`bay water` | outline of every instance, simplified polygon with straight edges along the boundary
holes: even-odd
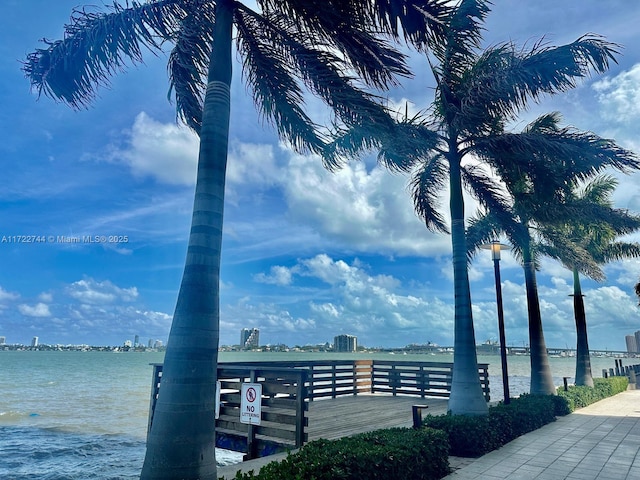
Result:
[[[162,352],[0,351],[0,478],[14,480],[138,479],[144,457],[152,370],[149,364],[163,362]],[[337,354],[331,353],[252,353],[220,353],[220,361],[279,361],[364,358],[380,358],[391,360],[388,353]],[[510,393],[516,395],[529,391],[529,356],[508,356]],[[492,402],[502,399],[501,358],[496,355],[478,356],[479,363],[489,363]],[[565,376],[571,384],[575,371],[575,357],[549,358],[555,384],[561,386]],[[450,353],[416,355],[395,355],[394,360],[436,361],[451,362],[453,357]],[[614,359],[609,357],[592,357],[593,377],[601,376],[602,369],[614,368]],[[240,462],[242,454],[220,450],[217,455],[220,465]],[[638,359],[623,359],[624,366],[638,363]]]

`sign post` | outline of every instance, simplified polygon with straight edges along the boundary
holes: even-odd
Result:
[[[241,408],[240,419],[241,423],[252,425],[261,425],[261,410],[262,388],[262,384],[254,383],[243,383],[241,390]]]

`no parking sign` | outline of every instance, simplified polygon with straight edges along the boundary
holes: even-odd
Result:
[[[241,423],[256,425],[260,425],[261,421],[261,409],[262,385],[254,383],[243,383],[241,390],[241,412],[240,417]]]

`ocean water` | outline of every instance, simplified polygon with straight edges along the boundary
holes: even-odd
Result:
[[[25,480],[138,479],[144,456],[152,371],[149,364],[163,361],[163,354],[155,352],[78,352],[0,351],[0,479]],[[314,359],[380,357],[389,360],[389,354],[364,354],[352,355],[324,354],[222,353],[220,361]],[[529,356],[509,356],[510,393],[514,395],[527,392],[529,387]],[[500,356],[480,356],[477,361],[489,364],[492,400],[502,399]],[[565,375],[572,382],[575,369],[575,358],[550,358],[555,384],[560,386]],[[453,361],[450,354],[432,355],[396,355],[396,360]],[[591,358],[594,377],[601,376],[601,370],[615,367],[613,358]],[[220,465],[241,461],[241,454],[219,450],[217,457]],[[638,363],[638,359],[623,359],[624,365]]]

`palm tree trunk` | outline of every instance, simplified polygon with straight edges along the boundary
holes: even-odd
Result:
[[[452,220],[452,227],[451,232],[453,256],[455,304],[454,343],[454,360],[451,391],[447,409],[453,414],[481,415],[488,413],[488,407],[483,394],[478,371],[477,356],[466,255],[466,237],[464,221],[464,207],[460,169],[460,159],[456,151],[455,141],[451,141],[449,158],[450,174],[450,208]]]
[[[555,394],[556,390],[554,385],[549,363],[542,325],[535,270],[535,266],[531,254],[530,248],[527,245],[523,250],[523,262],[528,310],[531,376],[530,394],[543,395]]]
[[[574,314],[576,326],[577,341],[576,356],[576,363],[575,384],[577,385],[594,387],[593,381],[590,360],[586,319],[583,296],[582,294],[578,270],[573,268],[574,290]]]
[[[172,479],[217,479],[215,451],[215,398],[219,336],[219,279],[230,106],[232,20],[233,16],[231,0],[218,0],[216,10],[216,21],[207,88],[204,105],[193,215],[185,266],[165,356],[161,385],[147,442],[147,450],[141,476],[141,480]]]

